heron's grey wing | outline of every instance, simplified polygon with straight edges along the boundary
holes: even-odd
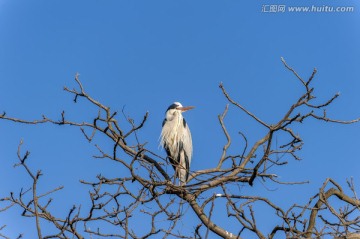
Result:
[[[193,149],[192,144],[192,139],[190,130],[187,124],[186,123],[185,119],[183,120],[184,124],[184,128],[183,141],[183,147],[189,162],[189,166],[190,166],[192,158]]]

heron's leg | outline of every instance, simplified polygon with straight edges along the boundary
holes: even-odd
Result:
[[[180,180],[180,186],[185,186],[187,182],[185,181]]]
[[[176,167],[174,175],[174,179],[173,184],[176,185],[176,179],[178,175],[177,176],[178,172],[178,168]]]

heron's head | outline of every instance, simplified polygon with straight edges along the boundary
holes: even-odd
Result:
[[[175,102],[169,106],[166,112],[166,119],[171,121],[174,117],[179,117],[183,111],[184,112],[190,110],[194,108],[194,106],[185,106],[187,107],[182,106],[182,104],[178,102]]]

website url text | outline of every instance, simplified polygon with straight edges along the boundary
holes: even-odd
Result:
[[[352,6],[330,6],[326,5],[318,6],[313,5],[311,6],[297,6],[277,5],[262,5],[261,12],[268,13],[275,13],[296,12],[302,12],[309,13],[313,12],[315,13],[319,12],[324,13],[337,13],[354,12],[355,8]]]

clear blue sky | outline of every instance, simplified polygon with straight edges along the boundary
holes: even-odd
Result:
[[[215,165],[220,155],[225,139],[218,124],[217,115],[222,112],[227,103],[218,86],[221,81],[235,99],[265,121],[275,123],[301,93],[301,86],[280,61],[281,56],[305,78],[309,77],[314,67],[319,70],[314,83],[319,102],[340,91],[341,97],[329,108],[328,115],[344,120],[360,117],[360,46],[360,2],[353,0],[287,0],[283,1],[271,0],[246,1],[240,0],[110,0],[102,1],[38,0],[34,1],[0,0],[0,111],[6,111],[8,115],[29,119],[41,118],[42,114],[57,119],[63,109],[70,120],[91,120],[97,111],[82,101],[74,105],[71,96],[62,90],[64,86],[75,87],[74,76],[77,71],[85,88],[94,97],[115,110],[120,110],[125,106],[125,112],[139,122],[146,111],[151,115],[139,137],[148,143],[148,148],[160,154],[165,154],[157,145],[165,110],[173,101],[179,101],[184,105],[193,105],[197,108],[185,114],[193,135],[194,151],[192,170],[199,170]],[[93,145],[87,143],[78,129],[71,127],[59,127],[51,125],[33,126],[17,125],[0,121],[0,175],[1,183],[0,196],[30,185],[29,178],[21,168],[13,168],[20,139],[24,140],[23,149],[31,151],[30,166],[34,169],[42,169],[44,173],[41,189],[45,190],[64,184],[65,189],[54,196],[64,200],[62,208],[66,212],[81,195],[86,196],[88,189],[78,183],[79,179],[91,179],[99,173],[115,176],[122,172],[112,163],[91,158],[96,151]],[[304,186],[273,188],[272,194],[290,193],[278,203],[304,203],[314,194],[328,176],[345,186],[347,178],[353,176],[359,193],[360,189],[359,125],[343,126],[310,121],[302,127],[296,128],[306,143],[300,154],[303,160],[299,162],[290,159],[288,167],[273,171],[285,181],[311,180],[310,184]],[[231,106],[226,122],[233,135],[233,152],[243,147],[243,142],[235,133],[241,131],[247,134],[250,144],[264,132],[246,116]],[[9,224],[4,233],[14,238],[17,232],[23,232],[28,239],[35,231],[32,220],[19,219],[20,210],[13,210],[8,214],[0,214],[0,224]],[[353,6],[355,12],[289,12],[288,6]],[[249,193],[268,192],[259,180]],[[270,5],[285,5],[285,12],[270,12]],[[184,225],[185,230],[191,230],[193,225]],[[104,148],[111,147],[100,141]],[[20,227],[18,222],[28,222]]]

